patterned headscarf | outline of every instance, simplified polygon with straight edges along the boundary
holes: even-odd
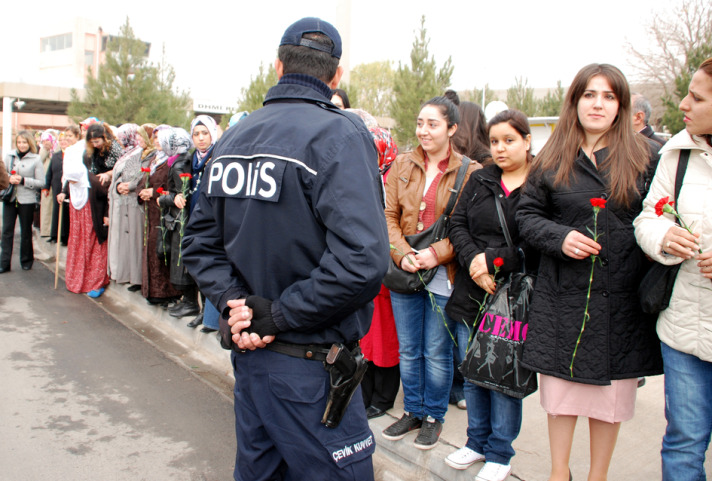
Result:
[[[191,149],[193,146],[192,140],[190,134],[182,128],[175,127],[158,130],[158,139],[162,149],[165,154],[170,157],[175,155],[184,153]]]
[[[205,115],[200,115],[195,117],[191,123],[191,136],[193,135],[195,128],[199,125],[204,125],[207,129],[211,137],[211,142],[210,146],[214,145],[218,139],[218,127],[216,122],[211,116]]]
[[[40,142],[50,141],[51,145],[50,154],[57,150],[57,144],[59,139],[56,131],[52,129],[48,129],[42,133],[40,138]]]
[[[155,150],[155,146],[151,139],[151,135],[153,132],[153,128],[148,124],[144,124],[138,128],[137,133],[143,140],[146,145],[144,149],[142,154],[142,158],[145,158]]]
[[[138,145],[137,136],[139,125],[131,123],[127,123],[118,128],[117,135],[117,140],[122,144],[125,151],[127,151],[132,148]]]
[[[398,149],[389,131],[381,127],[369,128],[374,140],[375,144],[379,154],[379,168],[382,173],[386,171],[398,154]]]
[[[231,116],[230,120],[229,121],[228,128],[231,128],[241,120],[249,115],[249,112],[245,111],[241,111]]]

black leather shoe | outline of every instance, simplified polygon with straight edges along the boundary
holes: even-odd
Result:
[[[366,409],[367,419],[372,419],[377,418],[386,414],[386,411],[371,405]]]
[[[22,266],[22,269],[26,271],[31,270],[32,266],[31,265],[29,266]]]
[[[10,272],[10,268],[9,267],[5,268],[6,267],[0,267],[0,275],[1,273]]]
[[[174,305],[168,307],[167,310],[169,313],[177,310],[181,309],[184,304],[183,300],[181,299],[180,299],[176,301]]]
[[[207,327],[204,326],[200,331],[200,332],[205,333],[209,333],[216,332],[216,330],[211,328]]]
[[[46,242],[51,243],[55,243],[58,241],[54,238],[50,238],[46,240]]]
[[[136,292],[141,290],[141,285],[139,284],[133,284],[135,285],[131,285],[126,289],[130,292]]]
[[[195,328],[201,324],[202,324],[203,320],[204,313],[202,311],[198,316],[187,324],[187,327],[194,328]]]
[[[181,317],[194,316],[198,314],[200,310],[196,302],[186,303],[184,302],[179,309],[169,310],[169,315],[173,317]]]

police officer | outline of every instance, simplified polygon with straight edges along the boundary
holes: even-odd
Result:
[[[317,18],[303,18],[286,29],[281,41],[275,66],[280,82],[268,91],[263,107],[226,132],[215,148],[213,162],[204,175],[204,185],[184,237],[183,260],[200,288],[221,312],[221,331],[224,348],[230,346],[235,377],[235,404],[237,447],[235,480],[300,479],[373,480],[372,454],[376,446],[366,419],[360,388],[338,409],[332,409],[330,383],[349,382],[350,372],[335,370],[334,357],[345,359],[344,366],[360,366],[357,342],[369,329],[373,300],[387,269],[389,245],[384,215],[376,149],[372,137],[361,120],[331,104],[332,90],[338,85],[343,70],[338,65],[342,50],[340,35],[332,25]]]

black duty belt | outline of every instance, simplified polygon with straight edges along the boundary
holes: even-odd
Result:
[[[321,344],[295,344],[275,341],[266,345],[266,349],[293,357],[310,360],[320,361],[325,362],[331,348],[331,345]],[[359,344],[355,342],[347,344],[348,349],[352,349]]]

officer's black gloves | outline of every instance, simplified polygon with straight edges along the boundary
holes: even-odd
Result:
[[[261,338],[265,336],[277,334],[279,331],[273,318],[271,310],[272,302],[271,300],[258,296],[253,295],[247,297],[245,303],[246,306],[252,309],[253,315],[251,322],[251,326],[246,330],[251,333],[257,333]]]

